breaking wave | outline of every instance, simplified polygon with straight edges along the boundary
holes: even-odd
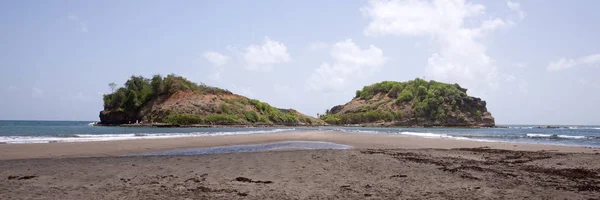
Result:
[[[0,144],[9,144],[32,143],[42,143],[65,142],[78,142],[101,141],[126,140],[143,139],[158,139],[171,138],[194,137],[216,136],[233,135],[256,134],[275,133],[293,131],[296,129],[292,128],[290,129],[283,129],[261,130],[242,131],[220,132],[203,132],[181,133],[141,133],[119,134],[60,134],[52,136],[0,136]]]
[[[583,136],[567,135],[549,134],[526,134],[527,137],[534,138],[551,138],[560,139],[558,138],[567,139],[595,139],[598,137],[590,136]]]

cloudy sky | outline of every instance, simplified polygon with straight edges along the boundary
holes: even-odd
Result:
[[[547,2],[543,1],[379,0],[325,1],[123,1],[4,1],[0,2],[0,23],[2,30],[0,41],[0,119],[73,120],[98,120],[98,114],[102,107],[102,94],[109,92],[108,82],[123,84],[130,75],[179,74],[191,80],[228,89],[233,92],[264,101],[278,107],[293,108],[310,115],[321,113],[328,108],[349,101],[362,86],[385,80],[406,81],[417,77],[460,84],[469,89],[468,94],[484,99],[498,124],[600,124],[600,26],[599,1],[592,0]]]

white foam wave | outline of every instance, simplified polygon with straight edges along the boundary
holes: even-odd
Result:
[[[550,134],[525,134],[529,137],[551,137],[554,135]]]
[[[560,138],[575,139],[584,139],[587,137],[585,136],[579,136],[563,135],[558,135],[556,136]]]
[[[527,137],[538,138],[556,138],[573,139],[584,139],[588,138],[586,136],[582,136],[566,135],[547,134],[546,134],[526,134]]]
[[[296,129],[282,129],[260,130],[244,131],[222,132],[203,132],[181,133],[152,133],[118,134],[75,134],[52,136],[0,136],[0,144],[11,144],[34,143],[70,142],[80,142],[103,141],[124,140],[147,139],[162,139],[171,138],[194,137],[217,136],[233,135],[256,134],[274,133],[281,132],[293,131]]]
[[[521,126],[518,126],[514,127],[509,127],[507,128],[516,129],[532,129],[535,127],[527,127]]]
[[[453,136],[445,134],[428,133],[412,132],[402,132],[399,134],[404,135],[413,136],[429,138],[444,138],[455,139],[468,140],[472,140],[469,138],[457,136]]]
[[[373,134],[382,133],[378,131],[364,130],[360,130],[344,129],[333,129],[333,131],[352,132],[350,133],[364,133]]]
[[[418,137],[429,138],[443,138],[448,139],[467,140],[489,142],[492,140],[479,139],[476,139],[458,136],[454,136],[446,134],[431,133],[423,132],[409,132],[405,131],[397,132],[390,131],[390,132],[383,131],[363,130],[341,129],[333,129],[333,131],[338,131],[354,133],[373,134],[384,134],[401,135]],[[403,129],[399,129],[397,130],[401,130]]]

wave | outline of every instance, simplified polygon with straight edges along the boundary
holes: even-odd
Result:
[[[452,139],[469,140],[475,140],[475,139],[459,136],[454,136],[446,134],[430,133],[412,132],[401,132],[398,134],[403,135],[414,136],[428,138],[445,138]]]
[[[377,130],[379,131],[371,130],[366,130],[346,129],[334,129],[331,131],[337,131],[353,133],[370,134],[378,134],[397,135],[401,135],[418,137],[429,138],[439,138],[452,139],[465,140],[480,141],[487,142],[492,140],[480,139],[476,139],[463,136],[456,136],[445,134],[434,133],[424,132],[416,132],[402,131],[402,129],[390,130]]]
[[[75,138],[80,137],[76,134],[59,134],[54,136],[57,136],[55,137],[64,138]]]
[[[553,138],[560,139],[558,138],[567,139],[594,139],[597,137],[591,136],[582,136],[566,135],[548,134],[526,134],[527,137],[534,138]]]
[[[552,134],[526,134],[528,138],[529,137],[551,137],[554,135]]]
[[[345,129],[333,129],[333,131],[349,132],[352,133],[366,133],[371,134],[384,133],[379,131],[365,130],[361,130]]]
[[[530,127],[520,126],[517,126],[513,127],[509,127],[507,128],[514,129],[532,129],[535,127]]]
[[[60,134],[52,136],[0,136],[0,144],[11,144],[34,143],[72,142],[79,142],[102,141],[124,140],[147,139],[162,139],[171,138],[194,137],[216,136],[233,135],[256,134],[261,134],[285,132],[293,131],[296,129],[293,128],[289,129],[282,129],[260,130],[241,131],[223,132],[203,132],[181,133],[142,133],[120,134]]]
[[[569,127],[569,129],[580,129],[595,130],[600,130],[600,127],[588,127],[582,126],[584,127],[580,126],[571,126],[573,127]]]
[[[368,130],[346,129],[333,129],[333,131],[340,131],[353,133],[374,134],[384,134],[401,135],[418,137],[429,138],[439,138],[448,139],[467,140],[489,142],[493,141],[496,142],[501,142],[509,140],[518,140],[519,138],[544,139],[560,139],[579,140],[600,139],[600,136],[567,135],[553,134],[531,133],[524,135],[516,135],[512,134],[500,135],[494,135],[490,134],[480,135],[454,134],[437,133],[425,132],[414,132],[402,131],[402,129],[390,130]],[[531,129],[534,127],[510,127],[508,128],[525,129]]]

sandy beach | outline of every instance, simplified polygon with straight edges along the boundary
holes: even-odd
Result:
[[[349,145],[360,149],[373,148],[384,149],[399,148],[408,149],[431,148],[440,149],[488,147],[495,149],[530,151],[543,151],[592,153],[600,151],[600,149],[595,149],[583,147],[552,145],[529,144],[498,142],[482,142],[467,140],[444,139],[389,135],[362,134],[330,131],[300,131],[296,132],[287,132],[263,134],[256,134],[221,136],[192,137],[163,139],[148,139],[94,142],[79,142],[32,144],[22,144],[0,145],[0,160],[14,159],[47,158],[88,157],[117,156],[130,154],[178,149],[251,144],[256,144],[287,141],[321,141]]]
[[[600,195],[600,150],[591,148],[564,146],[471,141],[463,140],[419,138],[415,137],[313,131],[226,136],[95,142],[0,145],[0,199],[525,199],[598,199]],[[184,156],[143,156],[125,157],[121,155],[178,149],[278,142],[283,141],[323,141],[354,146],[349,150],[289,150]]]

